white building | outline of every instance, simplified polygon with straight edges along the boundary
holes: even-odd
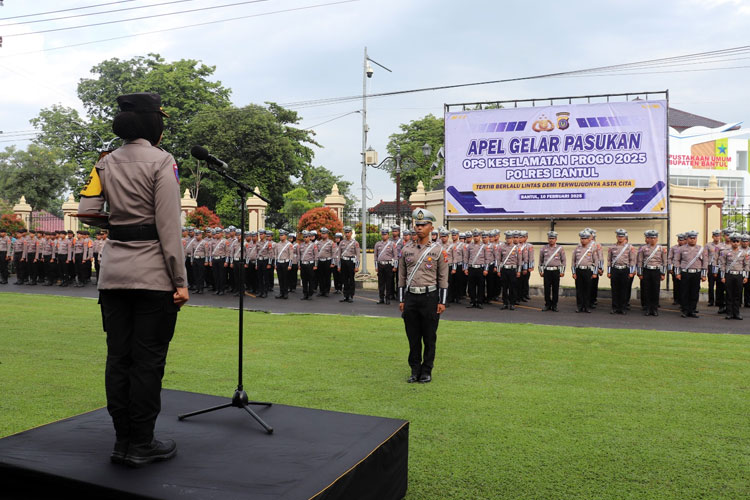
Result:
[[[750,143],[750,129],[741,129],[741,122],[733,123],[725,123],[671,108],[669,112],[669,179],[671,184],[696,187],[707,187],[711,176],[716,176],[719,186],[725,190],[725,207],[742,207],[747,208],[750,203],[750,176],[748,172],[748,151]]]

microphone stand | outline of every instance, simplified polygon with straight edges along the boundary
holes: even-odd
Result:
[[[205,413],[230,407],[235,407],[244,409],[265,429],[268,434],[272,434],[274,429],[265,422],[251,409],[249,405],[260,405],[270,407],[273,403],[250,401],[243,387],[243,324],[244,302],[245,282],[244,278],[245,272],[245,234],[244,229],[246,222],[246,199],[249,192],[270,204],[270,201],[257,193],[254,193],[250,187],[230,175],[223,169],[214,166],[206,162],[209,168],[237,187],[241,202],[240,206],[241,216],[240,256],[239,291],[239,309],[238,384],[231,402],[217,406],[177,416],[179,420]]]

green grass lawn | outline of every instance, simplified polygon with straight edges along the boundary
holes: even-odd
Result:
[[[401,319],[246,313],[245,384],[251,398],[287,404],[406,419],[410,421],[409,499],[575,499],[737,499],[750,497],[750,336],[554,327],[493,323],[441,321],[433,383],[408,385],[407,344]],[[95,300],[1,293],[0,298],[0,437],[106,405],[103,383],[105,346],[98,307]],[[236,311],[186,306],[180,314],[167,365],[164,387],[230,397],[236,385]]]

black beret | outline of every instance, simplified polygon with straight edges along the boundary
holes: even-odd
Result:
[[[137,93],[117,96],[117,101],[120,111],[142,113],[148,113],[150,112],[159,113],[163,116],[168,117],[161,107],[161,98],[159,94],[146,92]]]

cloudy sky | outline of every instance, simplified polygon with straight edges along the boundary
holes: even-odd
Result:
[[[547,74],[731,48],[747,45],[750,0],[571,1],[429,0],[271,0],[248,2],[237,0],[134,0],[117,2],[113,0],[4,0],[0,13],[0,131],[0,147],[28,144],[18,132],[31,130],[29,122],[44,107],[57,103],[81,109],[76,93],[77,82],[102,60],[115,57],[125,59],[155,51],[171,61],[189,57],[217,67],[215,77],[232,90],[232,100],[237,106],[268,101],[283,103],[362,94],[363,52],[365,45],[371,58],[393,70],[391,74],[374,65],[375,73],[367,82],[367,93],[374,93]],[[750,116],[746,81],[750,72],[749,54],[742,52],[710,61],[697,60],[688,65],[659,65],[643,69],[522,81],[368,99],[369,144],[384,157],[389,135],[398,131],[399,124],[431,114],[441,116],[444,103],[450,103],[670,89],[671,106],[727,122],[742,121]],[[353,182],[359,196],[361,192],[361,158],[362,100],[329,105],[296,108],[302,117],[301,127],[314,127],[320,145],[314,161]],[[386,172],[368,170],[369,204],[394,197],[395,189]],[[73,29],[61,29],[142,16],[139,20]],[[100,7],[29,17],[17,16],[106,4]],[[75,16],[67,19],[20,24],[42,18]],[[172,15],[158,15],[207,7],[211,9]],[[79,15],[117,9],[125,10],[103,15]],[[181,29],[171,29],[214,21],[223,22]]]

